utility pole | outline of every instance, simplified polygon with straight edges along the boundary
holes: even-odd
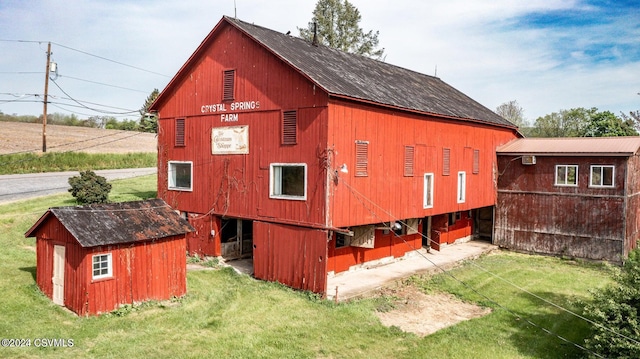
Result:
[[[48,87],[50,68],[51,47],[51,43],[49,41],[47,51],[47,57],[45,77],[44,99],[43,112],[43,128],[42,149],[42,153],[46,152],[46,134],[47,114],[48,92]]]

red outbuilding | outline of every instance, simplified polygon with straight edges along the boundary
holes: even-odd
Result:
[[[498,182],[498,200],[495,223],[495,244],[514,250],[622,263],[640,239],[640,141],[640,137],[605,137],[601,138],[541,138],[519,139],[498,148],[498,167],[500,176]]]
[[[373,260],[396,258],[424,245],[433,247],[478,235],[491,235],[493,210],[496,200],[496,147],[520,136],[515,126],[439,79],[362,56],[347,53],[224,16],[158,97],[151,110],[158,112],[158,196],[177,209],[197,230],[187,238],[188,252],[229,258],[252,257],[255,277],[279,282],[298,288],[326,294],[326,276]]]
[[[186,291],[186,249],[185,234],[194,229],[161,199],[143,201],[70,207],[51,208],[26,232],[25,237],[36,237],[37,264],[36,269],[36,281],[43,293],[52,299],[54,303],[65,306],[79,315],[92,315],[112,311],[122,305],[148,300],[164,300],[184,295]]]

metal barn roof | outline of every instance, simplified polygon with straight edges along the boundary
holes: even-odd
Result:
[[[93,247],[97,246],[138,242],[145,241],[179,235],[194,231],[193,227],[176,213],[167,203],[160,199],[106,204],[99,204],[71,207],[59,207],[51,208],[26,232],[25,237],[34,236],[36,231],[44,221],[52,215],[57,218],[78,241],[82,247]]]
[[[523,138],[514,140],[497,148],[497,155],[518,155],[527,154],[543,156],[545,155],[550,156],[566,155],[577,156],[631,156],[638,152],[640,148],[640,137],[574,137],[570,138]]]
[[[168,94],[173,82],[188,68],[188,64],[196,59],[222,23],[231,24],[291,66],[332,96],[357,100],[417,112],[513,128],[516,126],[438,78],[426,75],[363,56],[344,52],[321,45],[316,46],[305,40],[225,16],[216,26],[163,92]],[[162,93],[154,107],[161,101]]]

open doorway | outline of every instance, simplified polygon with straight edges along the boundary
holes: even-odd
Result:
[[[222,257],[226,259],[230,259],[253,258],[253,221],[233,218],[223,218],[221,221],[221,228],[220,232],[221,236],[221,247]]]
[[[473,230],[473,239],[489,241],[491,244],[493,239],[494,217],[494,206],[490,206],[472,210],[472,216],[474,220]]]

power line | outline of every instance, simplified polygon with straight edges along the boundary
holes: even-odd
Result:
[[[81,53],[90,56],[106,61],[114,63],[123,66],[135,69],[141,71],[161,76],[170,78],[171,76],[148,70],[135,66],[101,56],[97,55],[81,50],[77,49],[64,45],[55,42],[51,42],[58,46],[63,48]]]
[[[399,238],[412,250],[416,252],[445,274],[475,293],[516,317],[516,318],[521,319],[547,333],[563,341],[573,345],[598,357],[605,358],[577,343],[575,343],[552,331],[536,323],[525,317],[521,316],[487,296],[481,293],[463,281],[459,279],[447,270],[438,265],[408,243],[403,237],[399,236],[394,231],[394,235]],[[361,197],[380,209],[391,218],[399,222],[393,215],[367,197],[362,194],[349,185],[345,180],[340,178],[334,174],[335,178],[341,181],[351,192],[362,205],[375,217],[383,222],[379,216],[360,199],[357,197]],[[638,341],[601,326],[606,329],[615,334],[638,343]],[[554,303],[552,305],[557,308],[561,308],[570,314],[574,313]],[[576,315],[577,318],[593,323],[582,316]],[[428,241],[433,242],[432,238],[419,234],[424,238],[428,239]],[[548,303],[551,301],[543,300]],[[519,286],[513,286],[519,289]],[[400,221],[406,226],[407,224]],[[534,297],[540,298],[538,295]]]
[[[145,94],[150,92],[147,91],[139,90],[121,86],[109,84],[104,83],[95,81],[78,78],[66,75],[61,75],[58,77],[62,77],[84,82],[96,84],[104,86],[116,88],[123,89],[136,92],[145,93]]]
[[[124,115],[129,114],[140,113],[136,110],[132,110],[125,112],[114,112],[106,111],[89,107],[85,105],[79,101],[75,99],[61,88],[56,81],[52,79],[52,81],[60,91],[62,91],[68,98],[82,107],[92,111],[108,114],[113,114]]]

